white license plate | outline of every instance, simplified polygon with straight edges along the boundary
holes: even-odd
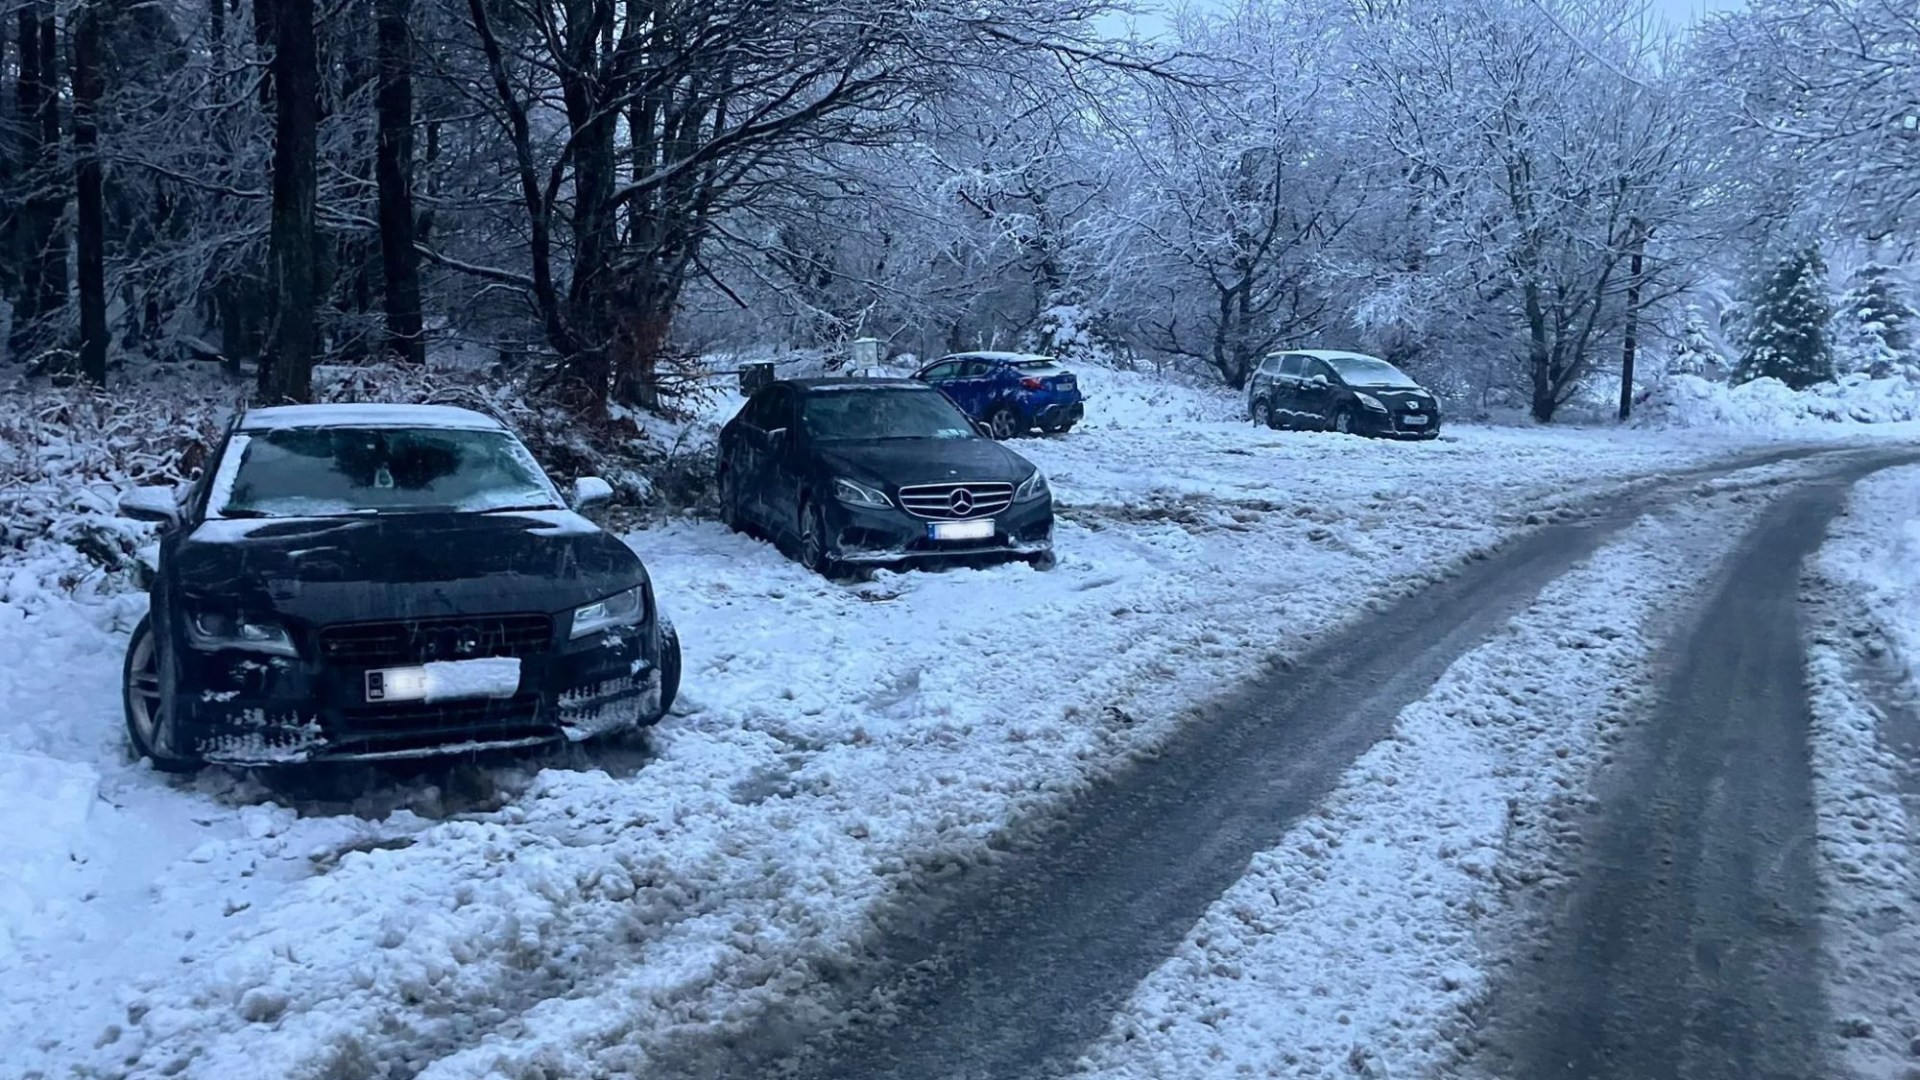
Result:
[[[1428,424],[1429,418],[1424,415],[1407,415],[1402,417],[1402,422],[1409,426],[1424,426]]]
[[[995,525],[992,518],[963,521],[929,523],[929,533],[932,540],[940,541],[989,539],[995,535]]]
[[[484,658],[461,661],[433,661],[423,665],[370,670],[365,673],[365,699],[371,702],[460,700],[479,698],[506,698],[518,693],[521,679],[520,660],[516,657]]]

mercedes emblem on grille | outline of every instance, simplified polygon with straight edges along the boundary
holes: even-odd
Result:
[[[950,498],[950,509],[956,516],[964,516],[970,513],[974,506],[974,496],[970,490],[962,488],[954,491]]]

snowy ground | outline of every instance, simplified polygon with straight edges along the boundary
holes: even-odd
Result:
[[[0,1030],[10,1069],[61,1077],[78,1065],[102,1075],[515,1077],[638,1072],[659,1040],[750,1021],[758,1004],[804,982],[796,961],[832,968],[893,888],[979,856],[996,831],[1051,804],[1167,731],[1187,707],[1314,635],[1428,579],[1577,496],[1630,476],[1686,467],[1733,451],[1734,440],[1702,435],[1459,428],[1437,444],[1405,445],[1263,431],[1195,418],[1222,405],[1140,391],[1136,406],[1065,438],[1020,444],[1054,479],[1061,503],[1060,568],[893,574],[851,589],[811,578],[764,546],[691,521],[633,535],[688,646],[684,703],[657,733],[651,759],[617,749],[451,770],[375,773],[372,794],[346,806],[220,771],[173,783],[123,759],[118,696],[120,654],[140,601],[81,588],[73,600],[21,569],[0,596],[0,780],[17,793],[0,811],[0,856],[21,870],[0,881]],[[1415,784],[1413,754],[1440,730],[1381,750]]]
[[[1920,1049],[1920,999],[1912,979],[1920,967],[1920,754],[1920,467],[1886,471],[1859,484],[1812,570],[1819,621],[1812,632],[1808,655],[1814,709],[1813,749],[1820,818],[1818,855],[1830,914],[1827,951],[1835,973],[1835,1008],[1857,1077],[1906,1077]]]
[[[1421,1077],[1473,1051],[1473,1012],[1491,981],[1482,946],[1489,917],[1499,918],[1514,886],[1561,876],[1567,868],[1553,865],[1551,835],[1577,816],[1593,773],[1609,760],[1631,711],[1651,690],[1652,658],[1671,621],[1714,577],[1703,571],[1765,506],[1765,496],[1739,492],[1686,501],[1674,510],[1644,519],[1548,588],[1500,634],[1460,658],[1425,698],[1403,709],[1392,734],[1357,761],[1338,790],[1212,906],[1176,954],[1142,984],[1086,1059],[1081,1075],[1116,1080],[1192,1076]]]

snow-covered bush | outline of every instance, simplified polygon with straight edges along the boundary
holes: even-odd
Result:
[[[1716,339],[1706,313],[1698,304],[1689,304],[1682,313],[1677,345],[1667,364],[1667,371],[1670,376],[1691,375],[1714,381],[1723,381],[1728,377],[1731,367],[1728,357]]]
[[[1778,430],[1836,423],[1876,424],[1920,420],[1920,385],[1903,378],[1872,379],[1858,374],[1796,392],[1778,379],[1762,378],[1739,384],[1716,383],[1694,375],[1676,375],[1653,388],[1637,413],[1640,424],[1651,426],[1726,428],[1732,430]]]
[[[1913,350],[1916,315],[1892,267],[1872,262],[1854,273],[1850,287],[1837,304],[1833,322],[1840,370],[1847,372],[1862,372],[1876,379],[1899,375],[1920,379],[1920,368]]]

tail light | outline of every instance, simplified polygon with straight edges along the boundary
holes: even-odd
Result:
[[[1031,390],[1039,390],[1044,388],[1044,384],[1041,379],[1033,377],[1026,377],[1021,379],[1021,386],[1026,389]]]

